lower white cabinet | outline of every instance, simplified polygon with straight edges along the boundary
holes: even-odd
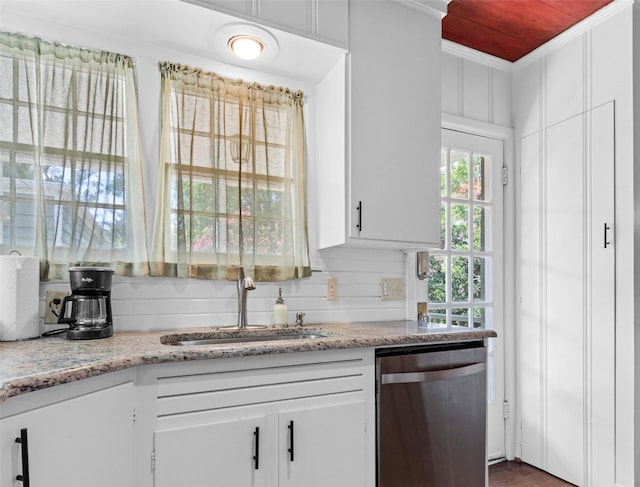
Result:
[[[15,487],[26,485],[33,487],[115,487],[133,486],[133,430],[134,426],[133,383],[127,382],[84,394],[76,386],[77,397],[63,399],[58,388],[31,393],[11,398],[2,404],[2,418],[0,422],[0,487]],[[43,404],[33,408],[28,405],[34,403],[27,398],[37,401],[44,399]],[[84,386],[91,385],[91,379],[84,384],[74,384]]]
[[[365,485],[364,441],[365,437],[364,412],[364,401],[358,400],[341,403],[344,399],[339,396],[320,400],[329,404],[314,406],[310,404],[300,409],[291,409],[287,402],[262,408],[266,414],[237,407],[219,414],[220,420],[213,415],[210,422],[156,431],[154,437],[155,487],[202,486],[246,487],[274,486],[309,487],[353,487]],[[335,405],[329,403],[333,401],[341,401]]]
[[[266,441],[264,437],[266,430],[264,416],[244,415],[239,411],[236,417],[208,423],[156,431],[154,437],[155,487],[188,486],[196,487],[208,485],[258,487],[266,485],[265,464],[260,450],[264,451]]]
[[[373,356],[365,359],[364,352],[339,351],[219,360],[154,366],[141,376],[139,403],[148,404],[147,411],[156,411],[138,433],[142,456],[140,464],[145,465],[145,444],[150,450],[153,468],[139,470],[138,485],[151,487],[210,486],[233,487],[328,487],[369,487],[375,485],[375,441]]]
[[[365,427],[364,423],[365,411],[365,403],[362,399],[347,403],[319,406],[302,409],[287,409],[278,413],[279,439],[278,446],[279,480],[278,485],[292,487],[361,486],[365,485]]]

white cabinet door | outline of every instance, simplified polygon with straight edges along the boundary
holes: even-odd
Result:
[[[266,467],[264,459],[264,453],[268,443],[265,437],[266,429],[265,416],[240,416],[218,422],[156,431],[154,440],[155,462],[155,487],[211,486],[230,487],[258,487],[266,485]]]
[[[133,383],[126,383],[23,413],[0,420],[0,487],[16,487],[24,484],[15,480],[17,475],[24,475],[22,460],[22,445],[15,442],[15,438],[20,437],[21,429],[26,429],[28,441],[28,460],[30,485],[52,487],[98,487],[133,486]]]
[[[439,210],[440,122],[440,19],[388,1],[350,3],[350,85],[348,99],[348,113],[351,195],[349,212],[349,237],[358,239],[403,242],[405,247],[439,246],[440,230]]]
[[[363,400],[349,403],[320,406],[304,409],[281,410],[278,416],[279,434],[279,486],[300,487],[356,487],[365,485],[365,404]]]
[[[615,320],[614,165],[614,115],[612,102],[563,121],[521,140],[521,240],[519,328],[518,364],[519,368],[519,400],[522,422],[522,460],[577,485],[613,485],[615,477],[615,341]]]
[[[390,1],[383,0],[374,2],[350,2],[350,50],[345,65],[338,63],[318,86],[318,248],[347,245],[405,249],[439,247],[440,121],[440,19]]]

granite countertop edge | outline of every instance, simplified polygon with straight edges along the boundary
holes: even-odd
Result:
[[[381,322],[305,325],[307,329],[321,329],[330,332],[333,336],[303,340],[291,340],[188,346],[174,346],[161,343],[168,336],[173,339],[182,337],[186,339],[211,333],[216,328],[192,328],[130,332],[117,332],[110,338],[99,340],[67,340],[64,335],[17,342],[0,342],[0,404],[11,397],[55,386],[143,365],[298,352],[308,352],[339,349],[428,344],[477,340],[497,337],[496,331],[458,327],[420,329],[415,321],[389,321]]]

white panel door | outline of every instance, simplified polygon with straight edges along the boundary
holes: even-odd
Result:
[[[590,434],[591,440],[587,453],[588,477],[592,486],[613,485],[615,478],[615,300],[614,182],[615,154],[614,125],[614,103],[612,102],[591,111],[591,133],[590,182],[587,200],[589,209],[591,232],[589,252],[590,274],[587,291],[589,300],[587,322],[588,346],[586,350],[588,367],[587,372],[591,385],[588,395],[587,423],[592,425]]]
[[[432,323],[492,329],[499,335],[488,341],[488,389],[487,394],[488,434],[487,453],[490,460],[505,457],[504,382],[504,336],[503,191],[502,177],[503,159],[503,141],[446,129],[442,129],[441,168],[441,247],[430,251],[430,262],[428,292],[429,316]]]
[[[539,468],[544,468],[542,445],[540,440],[543,430],[541,403],[542,392],[541,363],[542,340],[541,297],[541,237],[541,176],[540,153],[541,135],[536,133],[521,139],[520,148],[520,163],[521,167],[519,236],[520,258],[519,270],[520,278],[520,298],[518,332],[518,356],[517,395],[520,406],[521,432],[521,456],[524,461]]]
[[[580,115],[547,129],[547,150],[545,183],[545,246],[543,256],[544,267],[543,282],[544,287],[546,335],[542,375],[545,379],[545,394],[547,398],[546,418],[548,471],[574,484],[583,485],[584,461],[583,457],[584,433],[584,325],[586,301],[584,290],[586,245],[585,222],[585,169],[583,164],[584,154],[582,139],[584,116]]]
[[[519,268],[521,296],[518,315],[518,395],[521,415],[521,459],[579,486],[613,485],[615,481],[615,390],[615,341],[614,162],[614,105],[610,103],[552,126],[520,140],[521,184],[520,257]]]

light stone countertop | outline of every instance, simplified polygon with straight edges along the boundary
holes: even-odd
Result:
[[[166,340],[203,338],[215,331],[216,327],[132,332],[115,332],[111,338],[91,340],[67,340],[64,334],[56,336],[16,342],[0,342],[0,403],[13,396],[140,365],[149,364],[270,354],[364,347],[373,347],[467,341],[497,337],[493,330],[468,329],[464,327],[418,328],[416,321],[387,321],[334,324],[306,324],[304,330],[322,330],[333,336],[318,338],[186,346],[175,346],[161,343]],[[250,329],[242,333],[264,334],[264,329]],[[296,327],[279,328],[275,333],[284,333]],[[234,331],[222,331],[234,336]]]

